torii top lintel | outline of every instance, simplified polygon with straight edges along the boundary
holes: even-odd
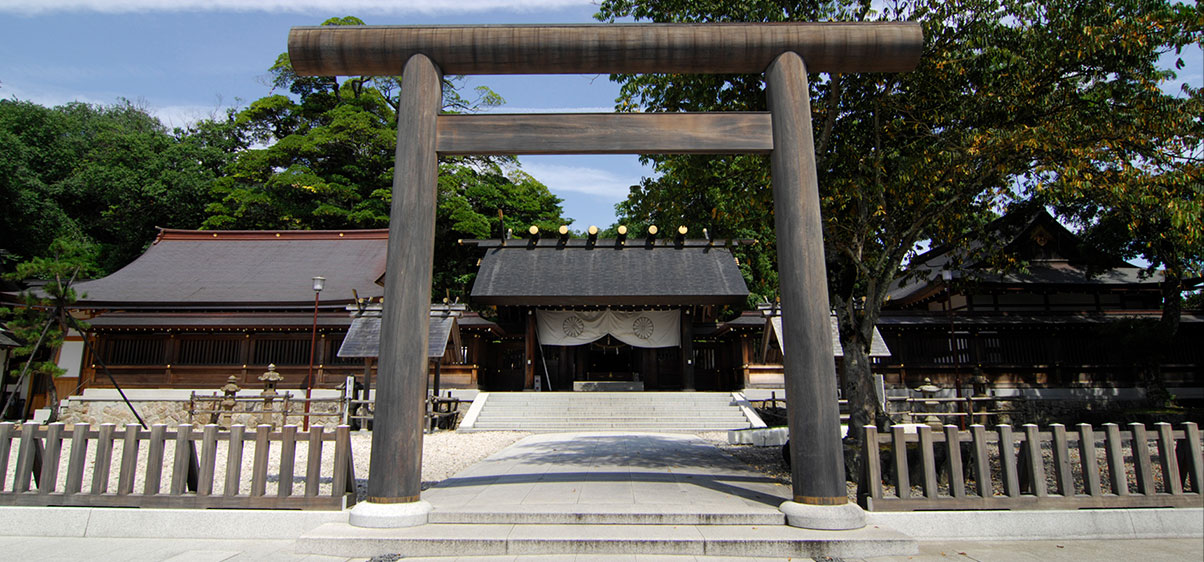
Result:
[[[367,75],[398,75],[406,61],[415,54],[427,55],[446,74],[578,74],[635,73],[718,74],[763,72],[775,57],[790,50],[801,55],[811,72],[902,72],[914,69],[920,57],[923,40],[920,24],[913,22],[831,23],[614,24],[430,26],[325,26],[293,27],[288,37],[289,53],[294,70],[304,76]]]

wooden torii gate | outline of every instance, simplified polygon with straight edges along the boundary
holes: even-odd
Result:
[[[464,26],[344,26],[294,27],[289,34],[289,53],[294,70],[302,76],[402,75],[375,416],[367,500],[355,506],[349,522],[365,527],[398,527],[425,524],[431,505],[420,499],[423,412],[427,390],[426,340],[433,266],[438,154],[770,153],[783,316],[792,319],[784,333],[786,390],[792,449],[793,500],[781,506],[791,525],[819,529],[850,529],[864,527],[864,513],[847,501],[834,367],[831,355],[826,275],[807,77],[808,72],[903,72],[916,67],[922,47],[921,27],[915,22],[867,23],[502,25]],[[767,85],[768,113],[541,114],[535,115],[440,115],[442,74],[584,74],[639,73],[715,74],[764,72]]]

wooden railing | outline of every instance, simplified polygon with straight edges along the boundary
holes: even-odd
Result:
[[[107,506],[177,508],[253,508],[339,510],[355,503],[355,480],[348,426],[339,426],[332,433],[317,425],[302,433],[294,425],[273,433],[269,425],[259,425],[252,433],[239,424],[224,432],[215,425],[206,425],[199,434],[188,424],[170,431],[166,425],[154,425],[149,431],[132,424],[119,431],[114,424],[103,424],[94,430],[87,424],[76,424],[70,429],[60,422],[44,427],[32,422],[21,425],[0,422],[0,505],[37,506]],[[333,462],[327,476],[323,476],[323,443],[334,441]],[[305,450],[304,477],[295,475],[298,444]],[[245,443],[254,442],[249,472],[244,464]],[[17,443],[15,464],[9,468],[13,442]],[[220,478],[218,471],[223,456],[225,469]],[[170,481],[164,482],[164,472],[170,472]],[[277,477],[273,485],[269,485],[269,475]],[[66,479],[60,483],[60,474],[66,473]],[[224,440],[224,450],[217,445]]]
[[[864,499],[865,508],[872,511],[991,509],[1067,509],[1123,507],[1204,507],[1201,485],[1204,475],[1200,431],[1195,423],[1185,423],[1182,430],[1173,430],[1170,424],[1158,423],[1152,435],[1143,424],[1133,423],[1123,432],[1116,424],[1103,424],[1103,431],[1096,431],[1088,424],[1079,424],[1075,432],[1057,423],[1043,431],[1030,423],[1017,433],[1010,425],[998,425],[993,432],[981,425],[972,425],[968,431],[959,431],[955,425],[945,425],[938,431],[927,425],[918,426],[915,434],[906,433],[904,426],[893,426],[889,434],[880,434],[874,426],[865,426],[865,477],[869,486],[869,496]],[[1156,441],[1156,455],[1150,452],[1150,440]]]

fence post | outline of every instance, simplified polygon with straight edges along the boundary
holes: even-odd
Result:
[[[81,493],[84,467],[86,463],[88,438],[89,425],[84,423],[76,423],[73,428],[67,479],[64,490],[64,494],[76,494]]]
[[[132,424],[126,424],[124,433],[121,465],[118,484],[118,495],[127,495],[133,492],[138,453],[140,442],[140,426]]]
[[[979,496],[984,499],[988,499],[994,496],[988,453],[986,430],[985,426],[981,424],[972,424],[970,428],[972,437],[976,485]]]
[[[90,490],[91,495],[107,493],[111,468],[115,424],[105,423],[100,425],[96,446],[96,454],[93,473],[92,484]]]
[[[163,424],[154,424],[151,429],[146,466],[146,474],[144,490],[144,494],[148,496],[159,494],[160,488],[167,426]]]
[[[223,491],[223,496],[237,496],[240,491],[241,469],[244,444],[244,437],[245,425],[238,424],[230,427],[225,483]]]
[[[283,426],[281,432],[281,457],[277,496],[282,498],[287,497],[292,495],[294,472],[297,427],[293,425]]]
[[[1111,482],[1114,494],[1120,496],[1126,496],[1130,494],[1127,477],[1123,461],[1123,455],[1122,442],[1118,425],[1114,423],[1104,423],[1106,453]]]
[[[1047,485],[1045,477],[1044,463],[1038,425],[1033,424],[1024,424],[1025,438],[1024,448],[1027,452],[1028,465],[1025,471],[1030,477],[1029,485],[1033,494],[1039,497],[1047,496]]]
[[[12,438],[13,424],[9,422],[0,422],[0,492],[4,491],[8,477],[8,468]]]
[[[921,458],[921,465],[923,473],[923,492],[925,499],[934,500],[938,497],[938,488],[932,430],[931,426],[925,425],[918,426],[919,442],[918,452]]]
[[[48,494],[54,491],[57,484],[58,470],[62,447],[62,432],[65,425],[59,421],[49,425],[45,439],[45,450],[37,489],[39,494]]]
[[[1145,495],[1152,495],[1156,493],[1153,477],[1152,467],[1148,445],[1148,435],[1144,424],[1135,422],[1129,424],[1131,436],[1131,448],[1135,463],[1137,482],[1137,493]]]
[[[903,426],[897,425],[892,426],[892,449],[894,460],[896,491],[898,499],[908,499],[910,496],[910,479],[906,441],[906,437]]]
[[[1158,453],[1163,476],[1164,491],[1173,495],[1182,495],[1183,491],[1181,478],[1175,451],[1176,451],[1173,427],[1169,423],[1159,422],[1155,424],[1158,437]]]
[[[197,496],[208,496],[212,494],[214,481],[218,426],[214,424],[208,424],[203,428],[201,454],[197,490]]]
[[[188,486],[189,470],[192,463],[191,444],[191,438],[192,424],[178,424],[176,431],[174,458],[170,491],[171,495],[182,495]]]
[[[865,437],[863,443],[863,463],[865,467],[865,475],[869,497],[875,500],[881,500],[883,496],[883,491],[880,450],[877,427],[873,425],[864,425]],[[862,507],[869,508],[868,502],[862,501]]]
[[[1187,460],[1185,464],[1190,465],[1185,474],[1190,480],[1191,488],[1195,493],[1204,494],[1204,451],[1202,451],[1199,428],[1195,422],[1185,422],[1184,427],[1186,442],[1185,456]]]
[[[1013,430],[1012,425],[1002,424],[996,427],[999,436],[998,445],[1003,479],[1006,495],[1013,498],[1021,496]]]
[[[271,426],[266,424],[261,424],[256,427],[255,450],[253,459],[252,476],[252,482],[250,495],[254,497],[264,495],[266,490],[266,481],[267,467],[269,459],[270,446],[269,435],[270,437]]]
[[[963,461],[961,453],[960,434],[957,425],[947,424],[943,427],[945,436],[949,488],[951,497],[962,498],[966,497]]]
[[[305,497],[314,497],[318,495],[321,470],[321,456],[323,444],[322,436],[324,431],[324,426],[320,425],[310,426],[309,432],[306,473]]]
[[[1078,427],[1080,438],[1080,458],[1086,494],[1092,497],[1098,497],[1102,495],[1102,490],[1099,471],[1099,466],[1095,444],[1095,432],[1090,424],[1080,423]]]
[[[1065,426],[1061,424],[1051,424],[1054,471],[1056,477],[1057,493],[1066,498],[1071,498],[1076,495],[1071,465],[1069,457],[1069,447],[1067,434]]]

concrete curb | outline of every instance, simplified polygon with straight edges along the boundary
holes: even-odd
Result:
[[[1042,540],[1109,539],[1184,538],[1204,537],[1204,508],[1156,508],[1152,509],[1122,509],[1023,511],[949,511],[867,512],[867,524],[887,526],[921,541],[978,540]]]
[[[0,528],[0,536],[139,538],[171,538],[291,539],[327,523],[348,523],[348,511],[246,510],[211,510],[43,507],[0,507],[0,521],[6,521]]]

